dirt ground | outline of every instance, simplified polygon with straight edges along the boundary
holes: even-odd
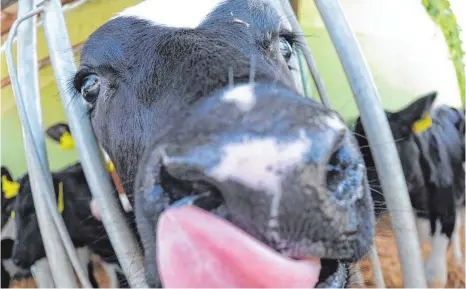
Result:
[[[401,273],[401,266],[399,262],[397,248],[393,232],[391,229],[389,218],[386,217],[378,223],[376,234],[376,245],[383,272],[385,283],[387,288],[403,288],[403,279]],[[446,288],[465,288],[465,271],[455,264],[451,248],[449,249],[448,256],[448,280]],[[373,268],[371,262],[367,258],[361,262],[360,267],[365,282],[365,286],[371,288],[376,287],[373,278]],[[463,227],[460,231],[462,252],[465,254],[465,232]],[[423,246],[423,252],[424,258],[427,258],[431,246],[427,244]]]
[[[384,278],[387,288],[403,288],[403,280],[401,274],[401,268],[398,257],[397,249],[393,233],[391,229],[388,217],[380,221],[377,226],[376,243],[379,256],[382,267]],[[451,249],[448,258],[448,270],[449,268],[448,282],[446,288],[465,288],[465,271],[454,264]],[[373,278],[373,272],[371,263],[366,259],[361,262],[360,268],[365,282],[365,286],[371,288],[376,287]],[[97,259],[95,259],[95,275],[100,287],[108,288],[108,280],[104,272]],[[15,282],[10,288],[31,288],[36,287],[35,281],[31,279],[19,282]],[[465,253],[465,240],[464,236],[465,232],[463,227],[461,231],[461,238],[463,254]],[[425,245],[423,249],[424,257],[426,257],[430,249],[429,245]]]

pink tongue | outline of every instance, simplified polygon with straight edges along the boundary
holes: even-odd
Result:
[[[262,244],[240,229],[218,217],[203,210],[192,206],[185,206],[170,209],[163,213],[159,221],[157,231],[157,259],[159,271],[164,287],[219,288],[231,287],[256,288],[281,287],[310,288],[316,285],[320,270],[320,260],[304,261],[296,261],[284,257]]]

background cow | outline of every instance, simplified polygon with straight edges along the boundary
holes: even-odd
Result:
[[[465,124],[464,111],[442,105],[433,109],[432,106],[437,93],[431,93],[420,98],[403,109],[396,112],[386,112],[396,144],[407,183],[412,205],[418,218],[418,231],[421,241],[426,241],[432,238],[432,248],[426,263],[426,273],[428,282],[431,286],[444,287],[447,280],[447,251],[448,245],[452,239],[455,257],[459,264],[464,264],[459,242],[458,230],[461,226],[462,219],[460,212],[464,209],[465,179],[464,163],[465,159]],[[371,188],[377,217],[386,211],[385,201],[375,165],[361,121],[358,117],[354,130],[368,169],[368,177]]]
[[[292,47],[299,44],[282,14],[270,1],[254,0],[149,0],[125,10],[102,26],[89,37],[82,49],[79,69],[71,81],[76,94],[87,102],[94,131],[103,147],[115,164],[126,193],[135,207],[138,229],[144,248],[146,278],[150,286],[161,286],[204,287],[287,287],[302,286],[343,287],[348,279],[348,263],[359,260],[372,245],[374,232],[372,205],[362,158],[352,135],[339,114],[299,95],[292,77]]]
[[[102,223],[91,215],[90,204],[92,198],[91,193],[85,178],[81,165],[79,163],[70,166],[58,172],[53,172],[52,177],[59,211],[60,211],[73,243],[77,249],[78,255],[85,269],[93,286],[98,287],[97,283],[93,275],[93,269],[90,257],[91,252],[99,256],[103,266],[110,279],[111,287],[127,287],[126,279],[120,271],[117,258]],[[14,205],[16,227],[18,234],[15,242],[12,259],[18,267],[29,268],[37,261],[46,257],[44,247],[39,228],[38,220],[35,211],[31,188],[28,173],[20,179],[20,189]]]
[[[1,212],[2,214],[1,219],[2,223],[1,234],[1,272],[2,276],[1,280],[2,284],[2,288],[8,288],[11,281],[14,280],[20,280],[31,276],[31,273],[29,269],[21,269],[13,263],[12,257],[13,245],[17,234],[15,227],[13,209],[15,199],[19,189],[19,184],[15,182],[10,172],[6,167],[2,166],[1,169],[1,176],[2,180],[1,185],[1,189],[2,193],[1,198]]]

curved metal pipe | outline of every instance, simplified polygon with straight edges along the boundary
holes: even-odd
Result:
[[[123,271],[128,280],[131,287],[147,287],[144,274],[142,254],[134,236],[113,193],[113,188],[108,177],[108,173],[104,166],[103,158],[90,123],[90,119],[86,116],[87,109],[81,100],[73,98],[68,89],[68,81],[76,70],[75,61],[63,14],[59,0],[46,0],[43,4],[42,20],[50,57],[62,102],[64,107],[70,129],[76,144],[85,175],[99,211],[102,217],[102,221],[108,234]]]
[[[35,50],[28,51],[34,47],[35,37],[34,16],[43,10],[39,8],[23,14],[21,10],[31,10],[33,6],[31,0],[23,0],[20,4],[19,15],[24,14],[14,22],[7,39],[6,57],[14,95],[22,122],[27,164],[32,188],[33,199],[41,233],[43,237],[44,245],[51,267],[55,284],[60,287],[77,287],[71,265],[67,257],[66,251],[62,242],[60,228],[55,227],[53,223],[63,222],[56,209],[56,204],[52,182],[45,150],[45,139],[41,128],[40,107],[35,105],[39,100],[37,71],[38,73]],[[21,89],[14,64],[12,52],[13,39],[21,23],[29,18],[28,26],[23,27],[23,32],[32,34],[19,35],[19,39],[29,37],[32,42],[23,47],[23,41],[18,41],[18,47],[23,49],[27,54],[23,55],[23,50],[19,49],[19,65],[23,75],[27,77],[23,82],[32,84],[32,93],[28,94],[32,105],[26,105],[25,95]],[[50,223],[48,214],[52,215],[54,222]],[[31,123],[35,124],[34,129]]]
[[[315,0],[316,5],[323,20],[337,52],[351,87],[361,115],[361,120],[367,135],[371,151],[374,157],[376,168],[380,179],[395,235],[402,268],[405,287],[427,287],[420,244],[418,238],[412,206],[396,146],[384,111],[382,107],[377,89],[353,32],[347,22],[342,9],[338,0]]]
[[[332,108],[331,103],[322,78],[318,71],[316,63],[307,42],[298,20],[289,1],[290,0],[279,0],[284,10],[283,10],[288,19],[291,26],[293,32],[297,34],[299,42],[301,43],[300,47],[312,76],[314,81],[322,103],[328,108]]]

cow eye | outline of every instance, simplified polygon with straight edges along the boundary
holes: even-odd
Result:
[[[289,62],[291,58],[292,54],[292,47],[290,43],[284,38],[281,38],[280,41],[280,51],[286,62]]]
[[[85,77],[82,83],[83,83],[81,87],[81,94],[82,96],[88,103],[93,104],[95,103],[99,94],[100,90],[100,80],[98,76],[94,74],[92,74]]]

